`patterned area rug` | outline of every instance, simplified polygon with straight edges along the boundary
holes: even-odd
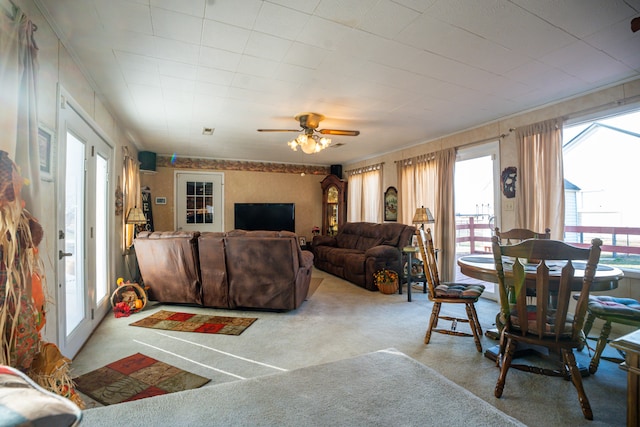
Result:
[[[83,393],[104,405],[109,405],[151,397],[200,387],[210,381],[210,379],[191,373],[139,353],[114,362],[108,365],[75,378],[76,388]]]
[[[176,331],[206,333],[212,334],[239,335],[258,319],[255,318],[216,316],[160,310],[154,314],[130,324],[132,326],[136,326],[150,328]]]

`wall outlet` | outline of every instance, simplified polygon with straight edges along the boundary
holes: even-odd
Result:
[[[510,200],[504,202],[504,210],[507,211],[514,211],[514,201]]]

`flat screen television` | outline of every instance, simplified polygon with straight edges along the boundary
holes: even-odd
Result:
[[[263,230],[278,231],[285,230],[295,232],[295,203],[235,203],[234,208],[234,228],[246,230]]]

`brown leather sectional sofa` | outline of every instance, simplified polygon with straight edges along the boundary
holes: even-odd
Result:
[[[194,304],[209,307],[234,309],[239,308],[262,309],[284,311],[298,308],[307,296],[313,264],[313,254],[308,251],[301,251],[296,234],[289,232],[235,230],[223,233],[174,231],[170,232],[141,232],[134,241],[138,263],[144,284],[149,287],[149,299],[169,303]]]
[[[373,291],[378,289],[374,280],[373,273],[383,269],[395,270],[398,274],[402,274],[401,249],[405,246],[409,245],[415,232],[415,227],[397,223],[382,223],[354,222],[344,224],[335,237],[325,236],[314,236],[313,241],[314,263],[315,267],[345,279],[357,285]]]

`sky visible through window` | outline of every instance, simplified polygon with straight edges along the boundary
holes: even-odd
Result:
[[[567,126],[563,129],[563,139],[565,143],[572,139],[590,125],[595,122],[630,131],[640,135],[640,110],[628,113],[625,113],[608,118],[592,120],[577,125]]]

